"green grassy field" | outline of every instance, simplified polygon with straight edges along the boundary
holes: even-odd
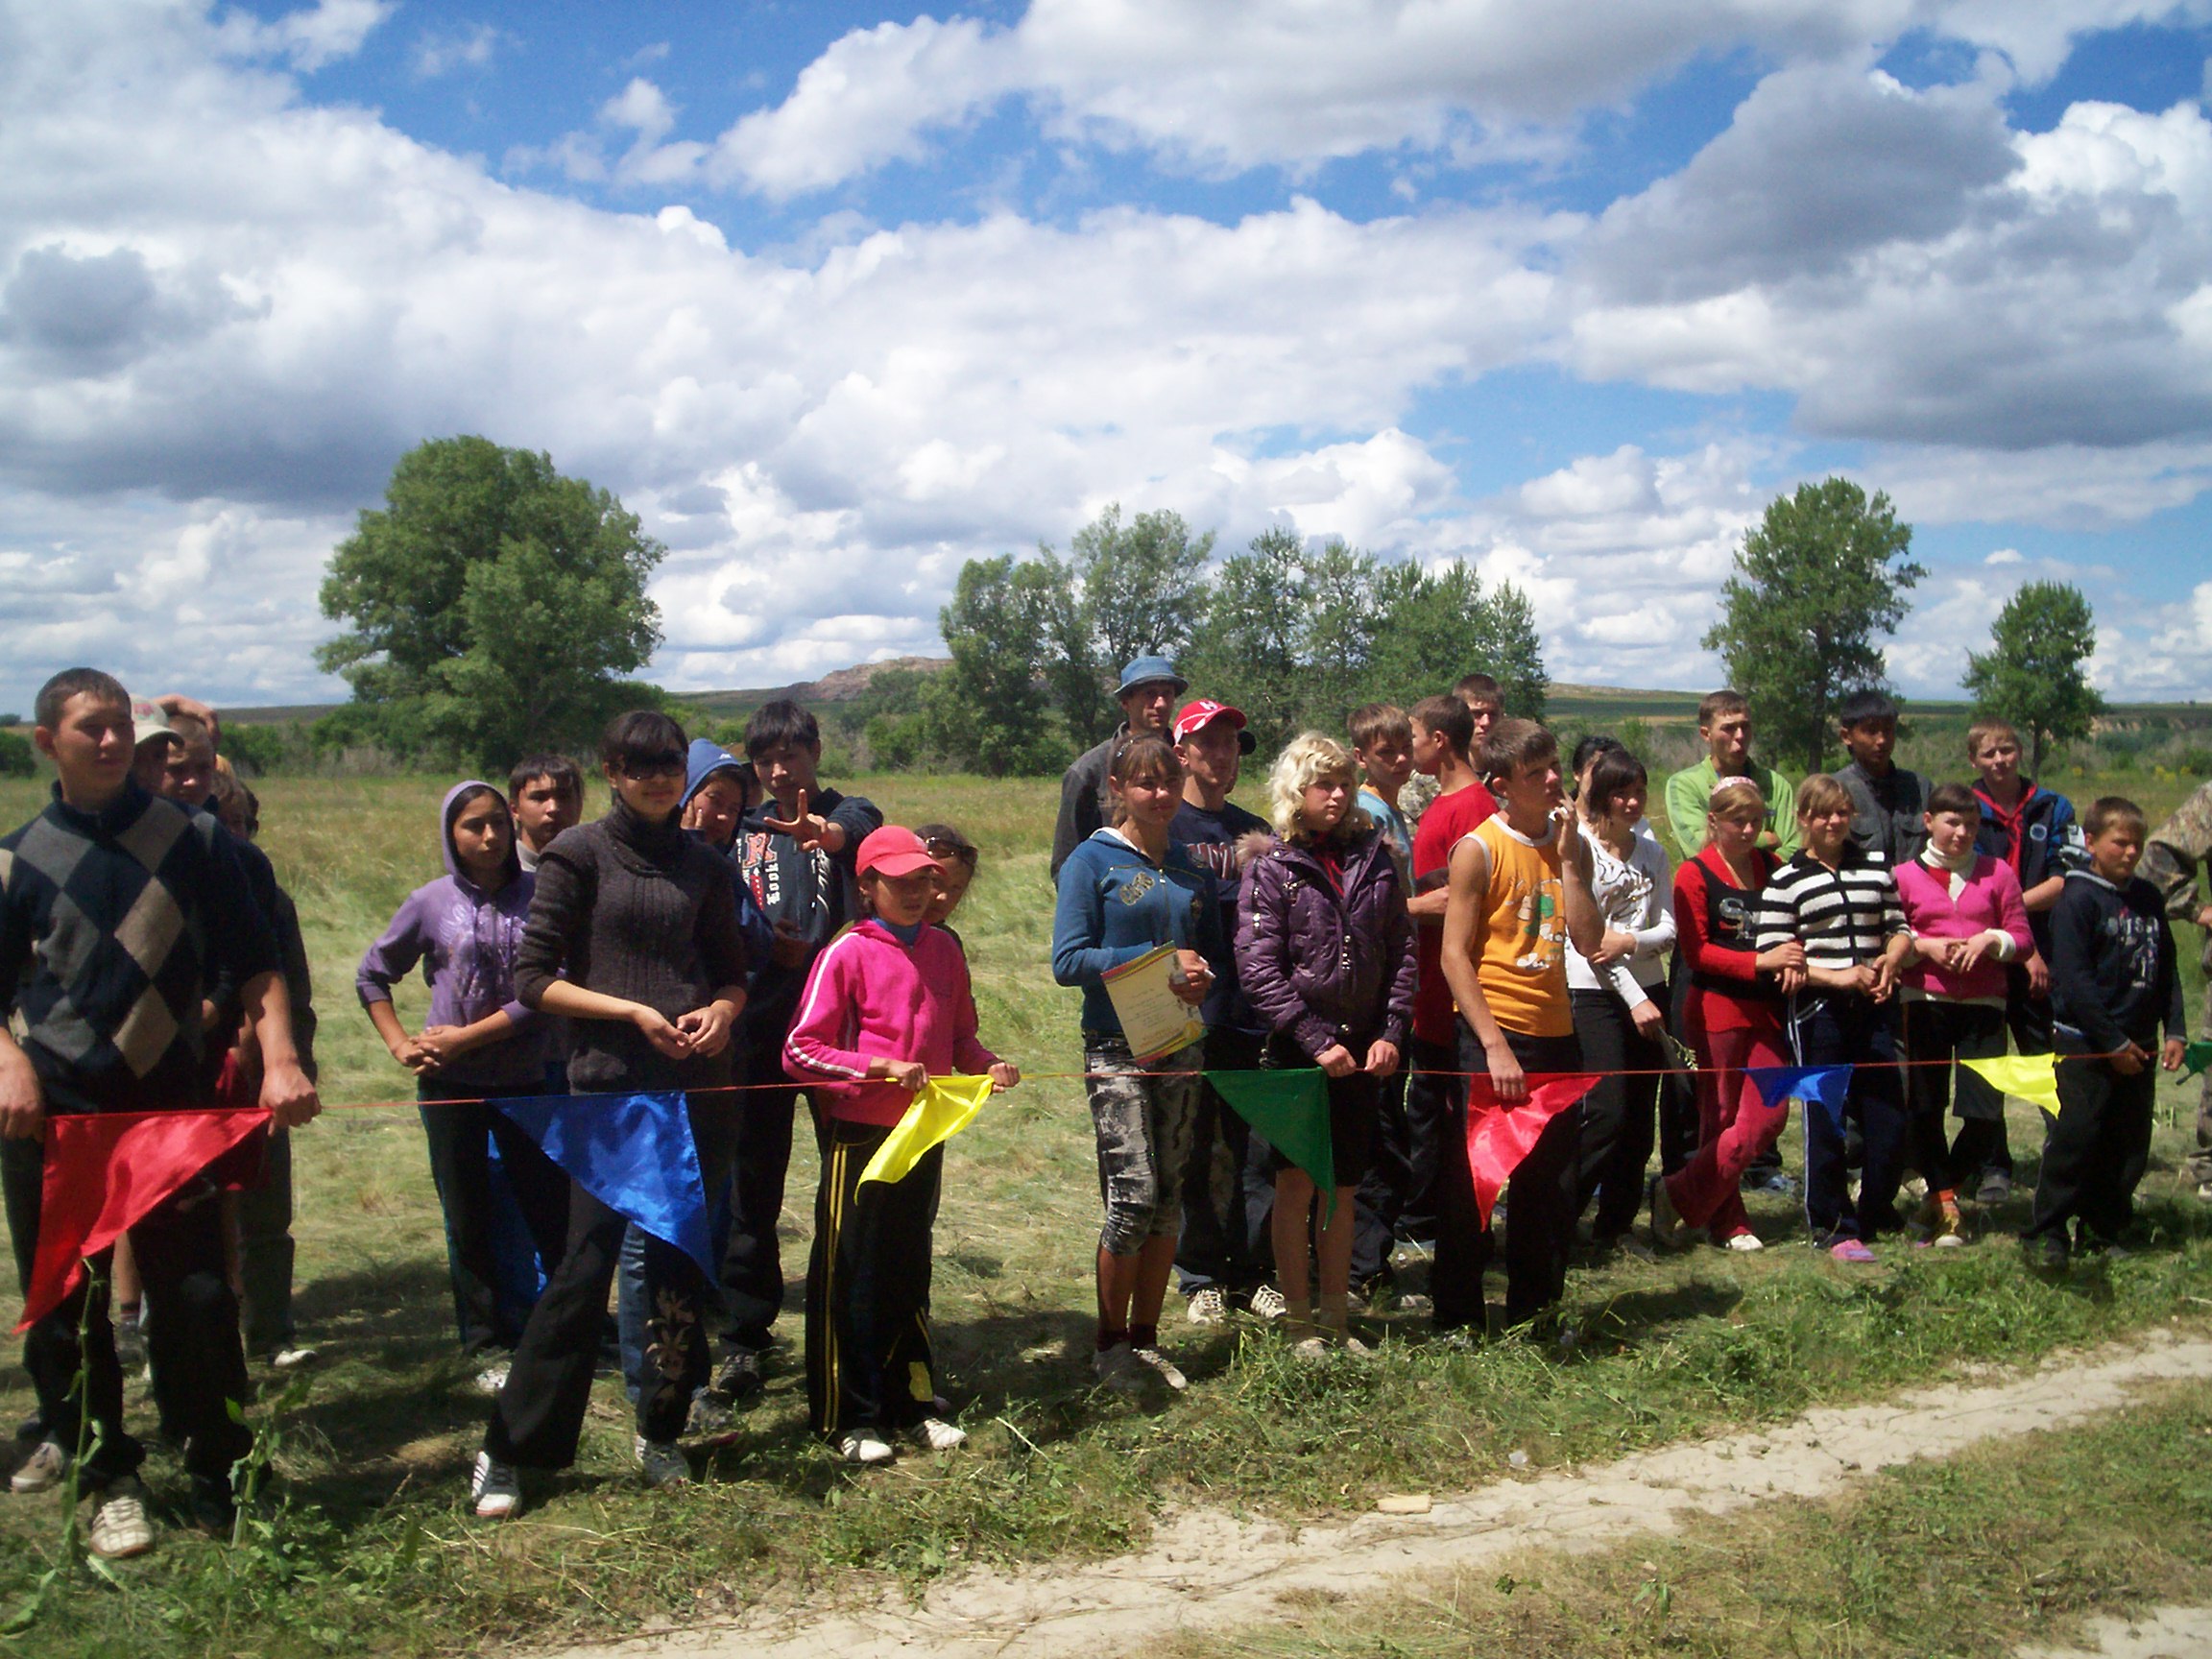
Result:
[[[745,1604],[798,1605],[980,1563],[1099,1554],[1140,1542],[1164,1505],[1204,1503],[1287,1516],[1362,1508],[1383,1490],[1474,1484],[1521,1448],[1541,1464],[1601,1455],[2164,1325],[2200,1325],[2212,1220],[2175,1172],[2195,1094],[2165,1083],[2154,1167],[2141,1194],[2152,1246],[2130,1261],[2055,1288],[2027,1278],[2002,1234],[1957,1253],[1887,1252],[1880,1269],[1850,1275],[1802,1247],[1743,1258],[1717,1251],[1575,1270],[1566,1309],[1581,1338],[1570,1354],[1509,1337],[1467,1353],[1428,1344],[1418,1320],[1383,1317],[1379,1360],[1297,1366],[1256,1329],[1171,1330],[1194,1383],[1184,1400],[1147,1407],[1100,1396],[1089,1385],[1090,1276],[1098,1203],[1088,1117],[1076,1069],[1075,996],[1050,984],[1046,858],[1056,784],[901,775],[856,781],[896,820],[960,823],[985,849],[983,871],[958,922],[974,964],[985,1039],[1033,1075],[951,1146],[936,1254],[935,1310],[945,1385],[974,1437],[963,1454],[854,1475],[808,1438],[798,1374],[795,1282],[770,1394],[687,1492],[648,1496],[630,1478],[628,1413],[612,1380],[599,1385],[580,1464],[518,1523],[477,1524],[461,1499],[484,1407],[452,1343],[439,1223],[415,1114],[409,1087],[359,1013],[349,986],[355,959],[407,890],[438,872],[434,814],[446,779],[272,779],[262,782],[264,843],[300,905],[317,975],[325,1099],[337,1108],[298,1137],[300,1321],[325,1358],[280,1413],[284,1506],[237,1550],[174,1532],[108,1586],[76,1570],[58,1578],[12,1647],[38,1653],[459,1651],[707,1617]],[[0,1621],[25,1605],[56,1555],[61,1518],[52,1499],[0,1500]],[[803,1134],[785,1218],[787,1275],[800,1278],[815,1168]],[[2121,779],[2156,817],[2181,798],[2186,780]],[[42,785],[0,782],[0,820],[18,823],[42,799]],[[1755,1202],[1755,1224],[1776,1245],[1803,1237],[1793,1213]],[[30,1408],[25,1377],[0,1367],[0,1409],[12,1423]],[[158,1452],[149,1472],[158,1497],[179,1487],[173,1456]],[[2036,1145],[2033,1109],[2015,1106],[2014,1147]],[[2008,1228],[2025,1216],[2021,1198],[1995,1219]]]

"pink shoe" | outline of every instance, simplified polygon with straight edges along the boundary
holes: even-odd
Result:
[[[1830,1247],[1829,1253],[1834,1260],[1843,1262],[1859,1264],[1874,1263],[1877,1260],[1876,1255],[1868,1245],[1857,1238],[1847,1238],[1839,1241]]]

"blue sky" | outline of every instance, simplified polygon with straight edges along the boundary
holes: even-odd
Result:
[[[1699,687],[1717,673],[1698,644],[1735,543],[1773,494],[1836,469],[1892,495],[1932,572],[1890,656],[1901,687],[1943,696],[2014,584],[2040,575],[2080,582],[2099,608],[2099,676],[2116,696],[2212,697],[2212,128],[2203,111],[2212,1],[1611,0],[1550,9],[1440,0],[1247,7],[1215,0],[1032,0],[934,12],[826,4],[480,6],[373,1],[0,5],[0,708],[22,707],[47,670],[81,659],[236,704],[330,696],[311,661],[322,564],[409,445],[460,430],[535,448],[617,493],[667,544],[657,677],[683,688],[773,683],[937,645],[933,619],[964,560],[1067,538],[1107,503],[1177,510],[1230,549],[1276,524],[1425,562],[1458,557],[1529,590],[1558,679]]]

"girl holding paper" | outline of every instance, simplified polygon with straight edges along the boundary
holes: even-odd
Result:
[[[1287,1305],[1286,1329],[1300,1355],[1317,1358],[1332,1345],[1367,1352],[1347,1327],[1356,1192],[1370,1164],[1382,1083],[1397,1071],[1412,1014],[1417,959],[1404,884],[1388,843],[1355,801],[1358,784],[1351,756],[1326,735],[1308,733],[1293,740],[1275,763],[1269,782],[1272,820],[1279,838],[1247,871],[1236,949],[1240,983],[1272,1030],[1264,1062],[1271,1069],[1317,1068],[1325,1074],[1334,1198],[1312,1218],[1310,1237],[1320,1272],[1318,1325],[1308,1277],[1309,1216],[1314,1210],[1315,1181],[1278,1151],[1272,1155],[1275,1186],[1272,1230],[1278,1283]]]
[[[1111,972],[1165,949],[1172,995],[1195,1013],[1227,949],[1214,881],[1168,834],[1182,801],[1183,772],[1174,749],[1156,735],[1131,738],[1113,754],[1107,775],[1112,822],[1076,845],[1059,873],[1052,955],[1055,980],[1083,990],[1084,1062],[1106,1212],[1096,1261],[1098,1321],[1094,1366],[1100,1382],[1119,1392],[1133,1392],[1148,1374],[1172,1390],[1185,1387],[1184,1375],[1158,1348],[1158,1322],[1180,1229],[1180,1188],[1199,1095],[1204,1045],[1196,1036],[1158,1053],[1135,1054],[1108,984]]]
[[[893,1456],[889,1436],[903,1430],[929,1451],[950,1451],[967,1438],[937,1401],[928,1316],[933,1226],[942,1169],[942,1143],[930,1145],[898,1177],[862,1181],[871,1163],[934,1076],[987,1076],[993,1093],[1019,1083],[1019,1070],[981,1046],[965,956],[950,935],[926,921],[944,871],[914,830],[886,825],[862,840],[855,859],[859,884],[871,915],[839,933],[815,960],[783,1047],[787,1074],[812,1087],[826,1113],[825,1142],[805,1308],[806,1377],[813,1427],[852,1463],[878,1464]]]

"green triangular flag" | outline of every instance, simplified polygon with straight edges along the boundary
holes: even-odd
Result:
[[[2183,1057],[2183,1069],[2185,1075],[2193,1077],[2212,1066],[2212,1039],[2200,1039],[2188,1042],[2185,1046]]]
[[[1325,1074],[1317,1069],[1207,1071],[1206,1078],[1245,1122],[1313,1181],[1333,1205],[1335,1186]]]

